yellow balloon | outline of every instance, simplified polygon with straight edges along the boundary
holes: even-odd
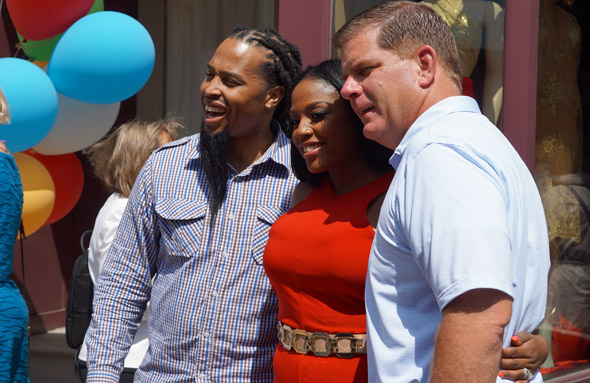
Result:
[[[40,228],[47,220],[53,209],[55,201],[55,187],[50,173],[41,162],[29,155],[24,153],[14,153],[15,161],[18,167],[23,188],[23,209],[22,218],[26,237],[29,236]]]

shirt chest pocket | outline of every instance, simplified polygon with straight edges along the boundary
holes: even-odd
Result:
[[[160,225],[161,241],[160,246],[165,252],[171,256],[190,257],[194,256],[203,243],[204,222],[208,207],[206,201],[198,201],[183,199],[167,199],[158,202],[154,208],[159,217]]]
[[[258,206],[257,213],[256,222],[254,226],[252,240],[252,255],[257,264],[261,265],[263,261],[263,255],[266,244],[268,241],[268,237],[269,231],[272,225],[285,211],[274,206]]]

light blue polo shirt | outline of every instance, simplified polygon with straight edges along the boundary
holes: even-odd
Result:
[[[456,297],[472,289],[482,288],[497,289],[513,297],[512,318],[504,333],[504,347],[509,345],[511,336],[522,330],[531,331],[541,322],[545,312],[549,256],[547,228],[542,203],[535,183],[527,167],[503,134],[480,113],[477,103],[472,98],[460,96],[442,100],[422,114],[409,129],[390,161],[397,172],[384,200],[370,257],[366,287],[367,327],[369,338],[369,382],[426,382],[434,345],[434,338],[441,319],[441,310]],[[543,381],[538,373],[534,382]]]

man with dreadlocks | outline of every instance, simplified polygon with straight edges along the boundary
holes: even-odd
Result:
[[[239,27],[219,45],[208,65],[206,77],[201,86],[201,97],[204,110],[202,133],[169,144],[156,151],[146,163],[135,184],[95,292],[94,313],[86,341],[88,345],[88,382],[118,382],[124,358],[149,300],[149,349],[135,376],[135,381],[148,382],[272,382],[272,358],[276,342],[276,322],[277,302],[262,266],[262,256],[271,224],[290,207],[291,196],[296,180],[290,170],[289,142],[284,133],[289,105],[288,90],[302,69],[298,49],[269,28],[252,29]]]

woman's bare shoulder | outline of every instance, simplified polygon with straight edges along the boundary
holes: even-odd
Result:
[[[295,188],[293,192],[291,207],[295,206],[296,205],[308,197],[313,187],[309,184],[304,182],[299,182]]]

